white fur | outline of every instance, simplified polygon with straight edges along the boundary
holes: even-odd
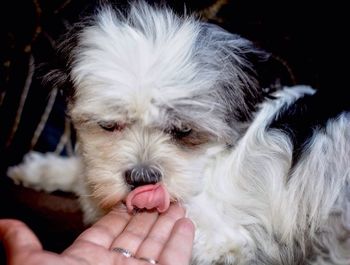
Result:
[[[78,193],[79,186],[77,182],[78,180],[78,176],[81,172],[81,162],[79,158],[75,157],[65,158],[67,157],[60,157],[52,153],[44,154],[32,151],[26,155],[21,165],[9,168],[7,173],[16,184],[22,184],[23,186],[32,188],[38,190],[43,190],[47,192],[52,192],[58,190],[70,192],[71,191]]]
[[[86,222],[92,222],[111,207],[125,198],[130,190],[124,179],[124,171],[139,164],[153,165],[161,171],[164,183],[174,201],[180,201],[186,206],[188,215],[195,223],[197,228],[193,256],[193,264],[294,264],[300,255],[304,263],[323,264],[350,264],[350,239],[339,240],[349,229],[350,133],[350,121],[348,113],[327,124],[326,133],[316,133],[300,162],[291,170],[293,145],[287,135],[278,130],[267,130],[268,125],[280,110],[304,95],[315,93],[311,88],[302,86],[283,89],[275,94],[276,99],[269,99],[260,105],[251,122],[240,122],[233,112],[237,109],[248,111],[242,91],[256,92],[255,82],[242,69],[251,67],[243,56],[250,48],[249,43],[218,28],[208,25],[207,38],[203,38],[203,25],[192,18],[180,19],[168,10],[158,10],[142,4],[133,7],[126,18],[108,8],[102,9],[95,22],[78,33],[78,43],[70,55],[71,68],[70,77],[74,84],[75,92],[69,106],[69,112],[77,129],[80,155],[83,163],[83,167],[73,158],[77,167],[65,173],[73,178],[69,182],[83,185],[79,191]],[[36,171],[43,168],[41,159],[35,159],[36,169],[28,173],[34,166],[29,163],[9,170],[9,175],[20,182],[37,187],[37,180],[32,180],[32,175],[43,176]],[[191,147],[175,141],[167,131],[174,127],[191,126],[198,137],[204,137],[204,142]],[[111,132],[104,130],[98,125],[102,122],[117,123],[119,129]],[[53,168],[53,178],[63,175],[61,166]],[[46,166],[54,166],[48,155]],[[225,115],[230,115],[231,123],[226,123]],[[321,252],[322,248],[327,248],[330,253]],[[56,188],[61,188],[63,184],[58,182]],[[77,168],[84,168],[78,174]]]

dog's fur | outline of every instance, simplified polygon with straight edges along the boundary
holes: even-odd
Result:
[[[195,223],[196,231],[192,264],[350,264],[350,98],[330,97],[305,86],[285,87],[267,97],[258,83],[249,60],[251,55],[262,56],[251,43],[216,26],[201,22],[192,17],[178,17],[170,10],[139,3],[132,5],[126,15],[108,6],[101,7],[94,16],[79,24],[66,37],[60,48],[62,67],[51,72],[48,78],[54,85],[69,88],[68,112],[77,130],[80,158],[59,158],[35,154],[28,157],[24,164],[10,169],[8,174],[15,180],[37,188],[72,190],[80,194],[86,222],[92,222],[126,197],[130,189],[124,178],[125,171],[143,164],[157,169],[161,175],[160,180],[168,190],[173,201],[180,201],[187,208],[187,214]],[[71,163],[69,168],[56,162]],[[332,99],[337,99],[336,103],[328,103]],[[64,183],[61,178],[67,176]]]

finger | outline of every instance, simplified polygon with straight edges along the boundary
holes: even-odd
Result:
[[[40,242],[33,232],[22,222],[17,220],[8,219],[0,220],[0,239],[3,243],[8,257],[20,257],[20,255],[24,255],[29,252],[37,251],[38,250],[42,250],[42,246]]]
[[[125,249],[130,251],[134,255],[145,238],[148,234],[153,225],[157,219],[159,214],[156,212],[145,211],[135,214],[129,222],[125,229],[115,240],[112,244],[110,249],[119,248]]]
[[[157,260],[165,244],[168,240],[171,234],[171,232],[176,221],[185,216],[185,210],[178,205],[172,205],[166,213],[161,214],[157,221],[156,221],[146,239],[143,241],[136,254],[136,257],[146,258],[150,258],[156,260]]]
[[[194,225],[190,219],[186,218],[182,218],[176,222],[172,231],[170,237],[163,250],[159,258],[159,263],[163,265],[175,265],[179,264],[186,265],[190,263],[192,253],[192,249],[194,237]]]
[[[110,212],[98,221],[91,227],[83,232],[75,241],[71,247],[76,247],[77,244],[86,243],[92,243],[108,249],[112,243],[115,238],[123,231],[130,220],[131,219],[131,215],[127,213],[126,209],[122,208],[115,208]]]
[[[113,264],[131,265],[151,265],[151,263],[134,258],[128,258],[122,255],[115,255],[115,257],[112,263]],[[163,265],[165,264],[160,264]]]

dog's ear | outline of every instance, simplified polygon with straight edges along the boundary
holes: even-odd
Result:
[[[249,120],[254,112],[258,103],[262,101],[264,97],[264,93],[260,86],[258,76],[255,68],[255,64],[265,61],[269,58],[269,54],[254,46],[254,44],[241,36],[228,32],[220,27],[212,24],[202,22],[198,40],[198,45],[203,46],[196,49],[202,51],[201,58],[202,63],[210,65],[211,69],[216,69],[220,74],[215,88],[220,96],[221,103],[227,107],[227,116],[228,122],[232,124],[236,122],[244,122]]]
[[[82,27],[82,24],[74,24],[55,42],[56,44],[54,54],[49,62],[43,66],[41,72],[45,72],[42,77],[42,81],[44,86],[52,89],[57,88],[64,96],[67,102],[73,100],[74,91],[73,86],[73,81],[70,74],[72,67],[73,54],[72,52],[78,43],[78,35]]]
[[[55,34],[52,40],[53,52],[51,56],[43,63],[41,63],[38,72],[44,86],[49,89],[57,88],[64,96],[67,102],[70,102],[73,98],[74,93],[73,84],[70,73],[72,68],[73,56],[74,56],[73,51],[77,46],[80,32],[87,26],[91,25],[94,20],[94,16],[98,8],[107,5],[108,1],[100,0],[96,0],[97,6],[93,2],[84,4],[78,3],[73,4],[73,8],[79,8],[79,15],[74,15],[68,14],[57,27]]]

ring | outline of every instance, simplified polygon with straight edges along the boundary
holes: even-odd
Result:
[[[158,261],[150,258],[140,257],[137,259],[144,261],[145,261],[151,264],[158,264]]]
[[[134,257],[134,256],[132,252],[126,249],[118,247],[116,247],[112,249],[112,251],[120,253],[124,256],[128,258],[133,257]]]

